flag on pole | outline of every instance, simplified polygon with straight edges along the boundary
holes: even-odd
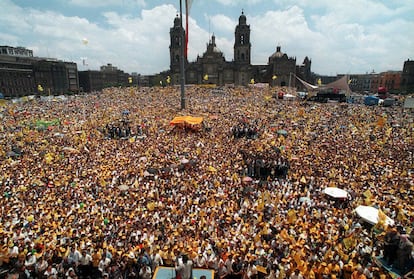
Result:
[[[186,15],[186,25],[185,32],[186,30],[185,37],[185,47],[184,52],[185,58],[187,58],[188,50],[188,44],[189,30],[188,26],[189,26],[188,20],[189,22],[189,11],[191,8],[191,7],[193,0],[187,0],[185,1]]]

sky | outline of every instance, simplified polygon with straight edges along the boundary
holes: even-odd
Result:
[[[414,0],[350,0],[344,1],[318,0],[193,0],[189,15],[189,40],[188,61],[194,61],[206,51],[206,46],[213,34],[216,38],[216,45],[224,54],[226,61],[233,61],[234,31],[243,10],[251,29],[251,61],[253,65],[265,65],[278,46],[290,57],[296,57],[297,64],[301,64],[306,56],[312,61],[311,70],[317,74],[324,75],[377,73],[390,70],[401,71],[405,60],[414,58]],[[0,0],[0,45],[21,46],[33,50],[34,56],[55,58],[77,63],[79,70],[98,70],[101,65],[111,64],[128,73],[153,74],[169,69],[169,32],[180,9],[180,0]]]

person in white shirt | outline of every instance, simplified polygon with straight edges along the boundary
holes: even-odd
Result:
[[[255,278],[258,273],[256,267],[256,266],[253,261],[251,262],[249,262],[247,267],[246,272],[247,278]]]
[[[48,263],[45,258],[45,257],[42,256],[37,260],[36,265],[36,272],[39,274],[43,274],[46,270],[47,269],[49,264]]]
[[[151,268],[147,265],[143,265],[140,269],[139,274],[139,278],[144,279],[150,279],[152,276],[151,272]]]
[[[98,266],[99,271],[103,274],[104,272],[105,274],[106,269],[109,265],[111,263],[111,259],[109,254],[105,253],[104,256],[106,256],[102,258],[99,263]]]
[[[207,261],[205,256],[201,253],[199,253],[194,259],[194,263],[195,267],[200,268],[207,268]]]
[[[159,249],[158,249],[156,253],[155,252],[155,256],[154,254],[152,258],[153,266],[153,270],[155,270],[155,268],[161,265],[162,266],[164,264],[163,261],[162,257],[161,257]]]
[[[36,262],[37,260],[35,255],[31,252],[29,252],[25,260],[25,266],[28,271],[33,272],[35,268]]]
[[[175,268],[177,275],[178,276],[182,278],[180,279],[192,279],[192,272],[193,264],[192,260],[189,259],[187,255],[183,255],[181,260],[178,260],[176,263]]]
[[[77,250],[75,246],[72,246],[69,253],[68,258],[68,263],[73,267],[77,267],[79,263],[79,258],[81,257],[81,253]]]
[[[290,276],[289,279],[303,279],[303,276],[297,268]]]
[[[44,273],[44,275],[45,275],[47,279],[57,279],[57,275],[58,275],[57,269],[51,265],[50,264]]]
[[[86,249],[83,249],[81,255],[79,259],[79,269],[81,277],[88,277],[90,274],[91,269],[92,257],[89,253],[87,253]]]
[[[76,279],[78,278],[75,272],[74,268],[70,267],[72,268],[69,268],[65,275],[66,277],[66,279]]]

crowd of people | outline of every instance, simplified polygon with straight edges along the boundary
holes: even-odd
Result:
[[[289,163],[287,159],[282,156],[279,148],[273,148],[260,152],[254,151],[246,152],[243,150],[240,151],[242,155],[243,159],[243,163],[245,167],[243,174],[247,175],[246,179],[247,178],[254,178],[262,180],[273,179],[281,178],[286,179],[288,173],[289,167]]]
[[[241,120],[237,125],[231,128],[231,132],[232,132],[234,138],[241,138],[246,137],[249,139],[254,139],[258,137],[259,135],[259,129],[256,125],[256,123],[249,123],[244,120]]]
[[[71,96],[63,100],[49,101],[9,102],[0,108],[0,189],[2,194],[0,224],[0,278],[151,278],[158,266],[169,266],[178,270],[173,278],[190,279],[192,272],[183,272],[183,259],[194,268],[207,268],[215,271],[215,277],[222,279],[291,278],[390,278],[390,273],[377,262],[384,255],[390,260],[388,237],[392,231],[406,254],[403,263],[394,259],[389,262],[403,274],[413,269],[412,249],[414,218],[414,129],[411,115],[397,107],[366,107],[362,105],[317,104],[300,101],[269,100],[270,88],[227,88],[223,94],[211,94],[210,88],[186,87],[187,109],[180,110],[180,89],[173,87],[160,88],[142,88],[133,92],[127,89],[113,88],[87,95]],[[266,156],[272,151],[280,162],[289,167],[283,178],[265,175],[256,179],[245,179],[249,159],[242,154],[263,155],[260,159],[272,162],[275,158]],[[212,128],[209,132],[169,133],[171,119],[178,115],[202,116]],[[124,110],[129,111],[131,134],[126,140],[108,139],[99,127],[115,121]],[[372,205],[396,222],[387,226],[380,217],[377,224],[369,224],[354,212],[357,205]],[[229,132],[241,119],[255,123],[261,130],[257,137],[233,138]],[[348,191],[352,198],[346,207],[338,207],[322,191],[327,187],[337,187]],[[39,130],[33,128],[33,122],[59,119],[59,124]],[[132,136],[140,133],[132,127],[140,127],[145,118],[145,137],[139,140]],[[150,175],[149,169],[169,169],[170,175]],[[21,150],[20,156],[7,156],[12,148]],[[288,133],[282,135],[277,132],[282,129]]]

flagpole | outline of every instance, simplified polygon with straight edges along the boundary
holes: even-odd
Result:
[[[180,21],[181,35],[180,53],[181,61],[180,67],[181,79],[181,110],[185,109],[185,78],[184,59],[184,45],[185,43],[183,26],[182,5],[182,0],[180,0]]]

